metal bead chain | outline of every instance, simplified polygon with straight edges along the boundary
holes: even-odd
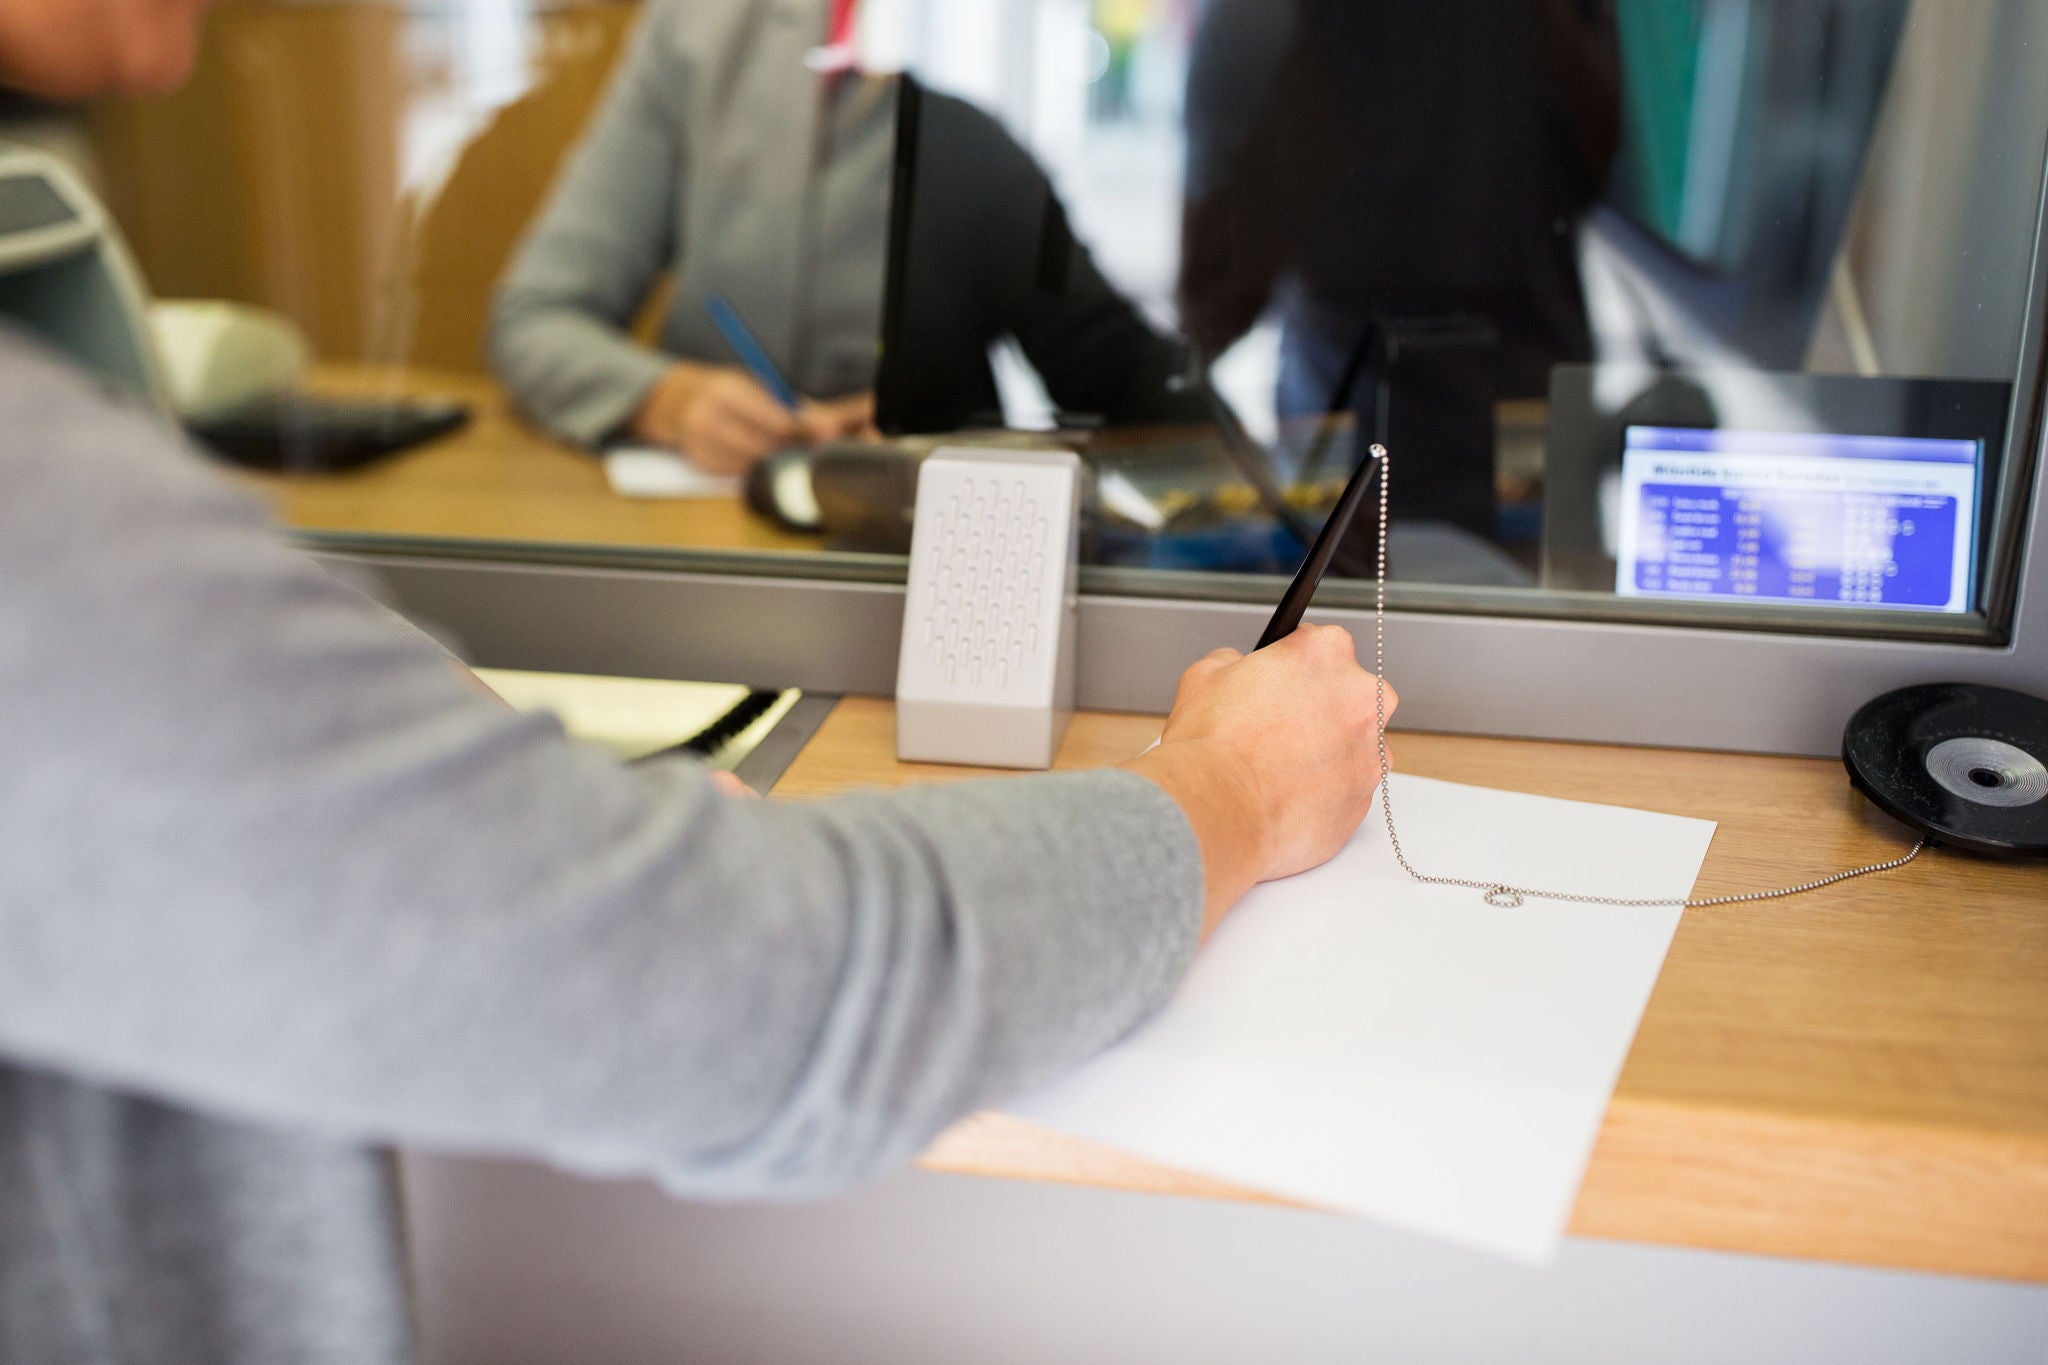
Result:
[[[1483,881],[1422,874],[1409,861],[1400,842],[1391,803],[1389,756],[1386,741],[1385,639],[1390,457],[1385,447],[1376,443],[1370,447],[1371,457],[1378,461],[1379,494],[1375,613],[1375,662],[1378,757],[1381,769],[1378,795],[1391,849],[1400,867],[1413,879],[1424,884],[1469,888],[1482,892],[1487,905],[1507,909],[1519,908],[1530,898],[1565,902],[1633,908],[1703,908],[1791,897],[1852,879],[1897,870],[1914,861],[1927,845],[1924,839],[1899,858],[1775,890],[1700,899],[1637,899],[1561,893]]]

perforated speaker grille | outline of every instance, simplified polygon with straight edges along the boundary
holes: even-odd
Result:
[[[1050,517],[1024,479],[992,475],[962,479],[958,488],[948,491],[935,534],[929,537],[930,580],[936,587],[917,626],[933,676],[955,687],[1003,689],[1011,678],[1037,665],[1041,651],[1054,643],[1041,638],[1045,594],[1059,590],[1047,577],[1053,553]]]

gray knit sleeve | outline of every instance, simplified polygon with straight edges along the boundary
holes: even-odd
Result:
[[[628,421],[671,360],[633,340],[626,331],[674,256],[685,150],[681,119],[693,73],[670,52],[667,21],[671,4],[649,4],[606,96],[495,291],[487,343],[494,370],[519,404],[545,426],[580,444],[597,446]]]
[[[0,711],[9,732],[0,801],[0,1056],[226,1113],[368,1138],[542,1155],[587,1166],[658,1173],[674,1187],[711,1195],[798,1195],[832,1188],[901,1162],[955,1117],[1078,1062],[1131,1028],[1163,1001],[1194,950],[1202,894],[1199,850],[1179,808],[1148,780],[1120,771],[1010,779],[808,803],[728,800],[688,763],[630,769],[483,694],[428,640],[281,544],[249,501],[227,490],[148,416],[116,409],[57,366],[0,341]]]

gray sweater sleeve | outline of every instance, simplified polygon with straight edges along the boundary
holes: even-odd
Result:
[[[582,445],[596,446],[628,421],[671,360],[633,340],[626,331],[674,255],[684,157],[681,111],[688,104],[691,69],[663,54],[669,5],[648,5],[615,79],[494,295],[488,342],[493,367],[522,407],[543,424]]]
[[[723,799],[692,765],[630,769],[483,694],[427,639],[279,543],[254,504],[224,486],[148,416],[116,408],[62,367],[0,339],[0,713],[8,732],[0,801],[0,1056],[226,1113],[368,1138],[542,1155],[584,1166],[654,1172],[676,1188],[707,1195],[798,1195],[836,1187],[905,1160],[951,1119],[1090,1056],[1158,1007],[1193,953],[1201,895],[1199,852],[1179,807],[1148,781],[1121,771],[1011,779],[804,804]]]

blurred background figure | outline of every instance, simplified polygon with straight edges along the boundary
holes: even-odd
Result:
[[[489,342],[495,370],[525,409],[545,426],[585,446],[625,437],[680,448],[706,470],[737,473],[780,445],[862,434],[869,429],[881,306],[895,112],[894,83],[847,68],[855,0],[651,0],[612,86],[496,293]],[[727,298],[801,400],[792,408],[741,365],[704,307],[714,295]],[[652,311],[649,340],[634,335],[634,322]]]
[[[1272,310],[1283,328],[1276,404],[1280,417],[1348,412],[1353,430],[1332,448],[1348,469],[1372,438],[1405,453],[1399,496],[1406,518],[1445,522],[1487,538],[1495,536],[1494,405],[1502,398],[1543,395],[1553,364],[1587,358],[1592,350],[1577,258],[1577,225],[1601,192],[1620,137],[1620,78],[1613,17],[1605,0],[1443,0],[1424,7],[1350,0],[1210,0],[1197,24],[1187,83],[1187,176],[1178,298],[1183,329],[1204,357],[1218,357]]]

